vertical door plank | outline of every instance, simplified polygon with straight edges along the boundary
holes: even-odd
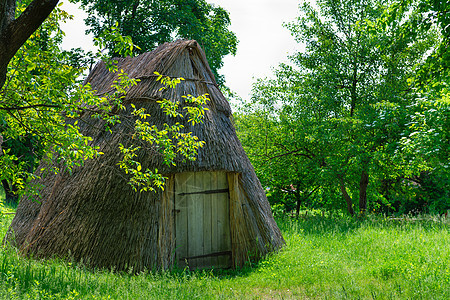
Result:
[[[175,175],[175,209],[180,210],[176,214],[176,251],[177,261],[180,267],[186,266],[185,262],[180,260],[180,258],[189,257],[205,256],[207,257],[193,258],[188,260],[188,264],[190,269],[201,268],[212,268],[231,267],[231,260],[229,255],[209,256],[208,255],[231,250],[230,215],[230,210],[229,193],[225,192],[202,193],[206,191],[212,191],[228,189],[228,182],[226,172],[188,172]]]
[[[216,253],[220,251],[219,248],[220,242],[218,239],[218,229],[216,219],[217,221],[218,209],[218,203],[217,199],[216,194],[211,194],[210,200],[211,202],[211,221],[210,225],[211,229],[211,253]],[[216,190],[218,186],[218,172],[210,172],[211,181],[210,188],[212,190]],[[217,257],[211,257],[211,267],[217,267],[218,263]]]
[[[184,268],[186,265],[185,261],[180,259],[188,256],[188,233],[187,229],[188,225],[187,197],[188,196],[180,196],[179,194],[184,192],[185,183],[186,179],[185,173],[175,174],[175,207],[176,247],[176,256],[177,260],[176,263],[180,268]]]
[[[195,253],[193,256],[199,256],[204,255],[204,237],[203,233],[204,233],[203,227],[204,205],[204,196],[206,195],[200,194],[193,194],[193,206],[195,219],[191,221],[196,225],[194,227]],[[195,186],[197,192],[203,190],[203,172],[195,172]],[[197,268],[203,267],[204,258],[196,259]]]
[[[212,198],[211,194],[204,194],[203,197],[203,234],[204,254],[210,254],[212,249],[211,244],[211,222],[212,224],[211,217],[211,198]],[[211,190],[211,172],[202,172],[202,186],[204,191]],[[209,267],[213,264],[211,258],[212,257],[208,257],[203,259],[203,264],[205,267]]]
[[[218,210],[219,212],[217,216],[218,237],[219,241],[219,252],[225,251],[229,251],[231,248],[230,232],[229,219],[229,193],[221,193],[217,194]],[[218,174],[218,185],[219,189],[223,189],[228,188],[228,183],[225,171]],[[221,267],[225,267],[229,266],[229,256],[219,256],[218,259],[218,265]]]
[[[198,230],[197,226],[198,222],[198,217],[196,214],[196,206],[195,195],[190,194],[186,195],[187,199],[188,223],[187,229],[188,233],[188,237],[187,244],[188,245],[187,256],[188,257],[196,256],[199,251],[198,248]],[[185,193],[191,193],[196,192],[195,179],[195,173],[189,172],[191,173],[185,173],[186,175]],[[188,262],[190,268],[197,268],[197,260],[189,260]]]

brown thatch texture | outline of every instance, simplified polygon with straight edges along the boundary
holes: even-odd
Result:
[[[12,242],[25,254],[32,254],[36,257],[72,256],[77,260],[88,261],[92,266],[107,267],[114,266],[118,269],[168,268],[173,262],[173,218],[170,213],[170,195],[163,196],[163,192],[134,193],[116,164],[121,158],[118,143],[129,144],[131,140],[131,130],[134,120],[125,112],[120,112],[123,122],[114,127],[112,134],[106,131],[101,121],[91,119],[90,114],[83,116],[82,129],[85,134],[93,137],[92,143],[99,146],[104,155],[95,160],[87,161],[83,167],[77,168],[70,176],[66,171],[59,175],[49,175],[39,182],[44,185],[40,204],[25,197],[20,203],[6,239]],[[242,265],[250,252],[259,257],[279,248],[285,243],[272,216],[271,210],[262,187],[237,137],[232,123],[230,106],[218,88],[203,52],[196,41],[179,41],[162,45],[153,51],[134,58],[118,59],[118,67],[128,73],[131,78],[140,78],[140,82],[129,90],[126,97],[126,103],[133,103],[138,107],[144,107],[152,116],[150,122],[158,126],[175,122],[162,112],[155,100],[162,98],[184,101],[181,96],[189,94],[196,95],[208,93],[211,101],[203,124],[190,126],[186,120],[177,120],[185,125],[187,131],[191,131],[207,144],[200,150],[197,160],[185,163],[178,162],[176,166],[166,166],[156,150],[141,151],[138,156],[144,167],[157,168],[161,172],[168,175],[182,172],[203,171],[226,171],[237,175],[231,178],[239,190],[236,195],[244,195],[245,199],[235,210],[234,218],[240,223],[234,226],[237,248],[233,249],[235,265]],[[116,75],[108,72],[103,63],[99,63],[86,79],[99,94],[109,93]],[[182,77],[186,79],[173,90],[160,91],[161,84],[155,81],[154,71],[173,77]]]

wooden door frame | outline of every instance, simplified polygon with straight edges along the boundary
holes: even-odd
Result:
[[[177,255],[177,241],[177,217],[180,211],[177,205],[177,200],[181,200],[176,196],[197,195],[195,194],[201,195],[227,194],[227,210],[226,208],[227,215],[224,216],[227,220],[226,230],[227,242],[226,242],[228,250],[224,251],[218,251],[209,253],[205,253],[188,257],[188,255],[182,259],[198,259],[216,257],[218,258],[217,265],[221,264],[219,261],[220,257],[228,257],[226,265],[226,268],[233,267],[233,246],[231,218],[231,200],[230,195],[229,172],[223,171],[199,171],[197,172],[186,172],[175,174],[173,177],[173,210],[174,246],[174,259],[176,264],[178,265],[180,259]],[[199,191],[189,192],[183,192],[178,195],[176,189],[177,183],[177,175],[182,174],[191,173],[195,175],[202,172],[209,173],[208,175],[214,173],[223,173],[225,182],[228,188],[222,188],[205,190],[205,186],[196,185],[199,187]],[[186,253],[189,253],[189,234],[186,240],[187,246]],[[214,226],[214,222],[220,218],[212,220],[214,218],[212,214],[210,226]],[[186,212],[186,222],[189,223],[189,212]],[[189,232],[189,224],[186,226],[186,231]],[[205,239],[204,236],[201,238],[204,244]],[[186,208],[187,210],[190,204],[186,204]],[[202,181],[203,185],[207,181]],[[205,231],[205,226],[201,228]],[[223,246],[215,245],[219,248]],[[202,226],[205,224],[203,220]],[[217,185],[220,184],[216,181]],[[190,178],[186,179],[190,181]],[[187,198],[185,201],[189,201]],[[214,238],[212,234],[211,238]],[[213,266],[212,262],[210,266]],[[210,242],[213,243],[212,239]]]

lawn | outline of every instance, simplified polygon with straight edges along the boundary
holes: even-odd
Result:
[[[309,299],[450,299],[450,221],[428,216],[421,219],[406,218],[393,220],[379,216],[370,216],[363,220],[356,220],[345,217],[332,217],[312,216],[306,219],[277,219],[287,244],[280,252],[272,255],[259,262],[238,270],[216,270],[192,272],[180,270],[169,272],[145,272],[139,275],[102,270],[88,271],[84,266],[58,260],[38,261],[20,258],[12,248],[1,248],[0,253],[0,299]],[[4,235],[13,215],[1,216],[0,235]]]

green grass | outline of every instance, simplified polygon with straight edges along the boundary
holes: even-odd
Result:
[[[177,271],[158,273],[146,272],[139,275],[106,271],[89,271],[72,263],[54,260],[42,262],[20,258],[12,248],[1,248],[0,253],[0,299],[304,299],[450,299],[450,223],[436,218],[393,220],[372,216],[364,220],[355,220],[344,217],[336,218],[314,216],[307,219],[293,220],[277,220],[288,245],[283,250],[266,258],[258,264],[234,271]],[[0,232],[3,237],[12,216],[8,214],[1,219]]]

